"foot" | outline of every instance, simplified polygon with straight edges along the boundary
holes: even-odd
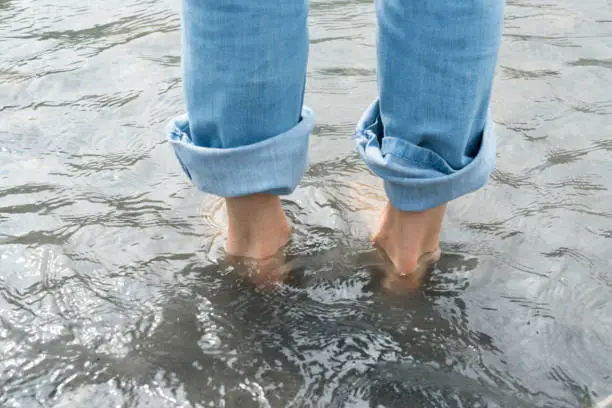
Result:
[[[227,253],[232,256],[262,261],[276,256],[281,248],[289,241],[290,227],[278,196],[263,194],[255,194],[247,196],[226,199],[226,206],[228,218],[228,231],[226,247]]]
[[[372,239],[377,246],[383,250],[393,265],[396,273],[401,276],[413,276],[417,274],[422,274],[423,269],[438,261],[440,257],[439,240],[440,231],[446,207],[445,205],[421,212],[406,212],[400,210],[388,203],[384,210],[378,231],[373,235]]]

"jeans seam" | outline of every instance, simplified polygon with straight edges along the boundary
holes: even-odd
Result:
[[[402,154],[401,155],[394,152],[389,152],[385,153],[392,156],[409,164],[415,164],[419,167],[426,170],[430,168],[430,164],[423,161],[408,157]],[[372,138],[376,138],[379,136],[370,129],[371,125],[366,128],[359,130],[356,133],[364,136],[369,139]],[[382,145],[380,148],[382,154]]]
[[[401,155],[396,154],[393,152],[388,152],[387,154],[392,156],[405,162],[411,164],[416,164],[420,167],[426,170],[431,168],[429,167],[431,167],[428,163]]]

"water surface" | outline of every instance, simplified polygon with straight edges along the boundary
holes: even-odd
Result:
[[[0,0],[0,407],[129,407],[589,407],[612,392],[612,137],[612,7],[607,0],[509,1],[493,103],[499,138],[498,167],[486,189],[451,204],[442,237],[445,255],[417,293],[392,297],[385,292],[381,261],[368,243],[368,229],[385,200],[379,181],[370,175],[354,153],[351,137],[355,122],[376,95],[374,13],[371,1],[316,0],[311,3],[311,52],[306,102],[316,110],[318,123],[311,142],[311,167],[297,192],[284,200],[296,232],[288,251],[291,268],[284,284],[272,290],[257,289],[223,261],[223,209],[218,200],[196,192],[184,177],[162,132],[167,121],[183,110],[180,72],[178,2],[167,0],[110,0],[102,1]]]

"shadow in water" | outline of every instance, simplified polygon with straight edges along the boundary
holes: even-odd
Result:
[[[337,248],[317,255],[288,257],[290,269],[284,283],[264,291],[239,275],[232,265],[223,263],[201,267],[193,265],[182,271],[191,284],[170,290],[162,305],[157,324],[135,336],[124,359],[97,361],[104,366],[97,381],[115,379],[126,394],[135,386],[163,382],[168,388],[179,387],[192,404],[238,407],[280,406],[305,407],[315,406],[336,407],[370,406],[375,407],[470,407],[503,406],[514,407],[571,406],[549,398],[542,404],[543,396],[531,395],[518,384],[507,383],[508,374],[490,371],[482,361],[483,354],[501,356],[489,335],[470,330],[468,312],[462,296],[468,284],[453,271],[475,269],[477,259],[451,254],[444,255],[435,271],[426,277],[420,289],[400,295],[389,295],[384,289],[385,272],[384,263],[375,251]]]
[[[547,407],[576,407],[576,403],[532,391],[525,378],[515,379],[505,368],[505,358],[490,336],[471,328],[469,306],[464,299],[469,285],[466,273],[477,269],[479,259],[459,254],[446,253],[417,290],[390,294],[385,283],[387,276],[385,261],[368,244],[352,243],[314,254],[287,254],[288,269],[284,282],[263,289],[247,278],[233,265],[225,261],[205,266],[194,261],[179,273],[175,284],[166,287],[149,314],[143,314],[139,322],[124,335],[131,339],[124,344],[122,357],[77,344],[68,334],[30,348],[31,368],[22,367],[20,378],[11,378],[0,397],[0,402],[7,403],[9,396],[30,382],[38,382],[38,374],[62,366],[66,369],[54,376],[45,398],[52,402],[60,394],[68,403],[53,406],[62,408],[90,400],[91,385],[111,385],[120,391],[122,401],[129,406],[142,406],[143,389],[167,390],[164,398],[197,406],[242,407]],[[594,407],[585,390],[574,394],[583,401],[581,407]],[[15,333],[8,322],[2,321],[4,327]],[[570,384],[572,379],[564,377],[558,380]],[[43,360],[35,354],[43,351]],[[92,392],[101,393],[99,386]]]

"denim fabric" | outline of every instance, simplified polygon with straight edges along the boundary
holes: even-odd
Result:
[[[308,3],[303,0],[182,0],[182,64],[187,115],[175,119],[169,126],[169,139],[186,174],[200,190],[225,197],[239,196],[259,192],[278,194],[289,194],[295,189],[307,166],[308,156],[308,137],[314,125],[313,113],[303,103],[309,42],[307,26]]]
[[[394,206],[407,211],[419,211],[434,207],[476,190],[485,184],[495,164],[495,138],[488,110],[503,21],[504,0],[375,0],[378,27],[377,42],[379,97],[364,113],[354,135],[358,152],[370,169],[383,179],[387,195]],[[312,111],[302,105],[308,52],[307,2],[303,0],[182,0],[182,58],[187,114],[172,121],[169,126],[169,138],[185,172],[200,190],[226,197],[237,196],[260,192],[286,195],[295,189],[307,166],[308,138],[314,123]]]

